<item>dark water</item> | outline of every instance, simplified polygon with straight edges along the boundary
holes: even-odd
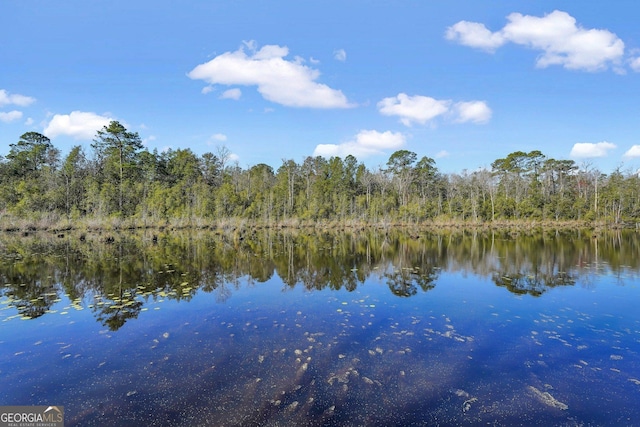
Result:
[[[340,425],[541,425],[640,425],[640,236],[631,232],[592,235],[588,232],[550,233],[523,236],[466,233],[446,234],[365,232],[333,234],[260,232],[251,234],[173,233],[124,235],[8,236],[0,237],[0,405],[64,405],[66,425],[239,425],[243,426]]]

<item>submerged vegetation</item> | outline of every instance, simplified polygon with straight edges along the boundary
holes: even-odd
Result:
[[[3,330],[0,369],[4,375],[0,398],[64,402],[66,422],[70,425],[201,425],[622,425],[640,417],[637,402],[640,380],[637,352],[640,323],[636,315],[640,258],[640,238],[634,230],[566,230],[521,233],[517,238],[509,231],[472,229],[414,233],[395,228],[314,232],[310,229],[253,229],[237,230],[137,230],[122,232],[0,233],[0,326]]]
[[[97,132],[90,154],[77,145],[63,158],[47,137],[35,132],[25,133],[4,158],[0,157],[0,227],[5,230],[28,230],[32,229],[156,227],[168,225],[198,227],[249,221],[253,224],[431,224],[498,224],[506,222],[567,222],[579,226],[594,224],[617,227],[637,224],[640,220],[640,179],[638,175],[617,170],[607,175],[593,167],[576,165],[574,161],[548,158],[539,151],[514,152],[482,169],[447,174],[439,172],[433,159],[405,150],[393,152],[384,167],[371,170],[351,155],[344,158],[307,157],[301,163],[285,158],[277,171],[267,164],[258,164],[244,169],[231,161],[230,152],[225,148],[198,156],[187,148],[161,152],[144,150],[140,136],[114,121]]]

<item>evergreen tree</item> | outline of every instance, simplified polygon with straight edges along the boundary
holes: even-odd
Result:
[[[125,212],[125,202],[124,191],[125,187],[133,187],[126,180],[133,177],[136,171],[138,151],[143,148],[142,142],[137,132],[130,132],[121,124],[117,121],[111,121],[109,125],[98,131],[96,137],[92,146],[96,152],[97,156],[97,161],[100,162],[107,176],[107,181],[110,182],[114,181],[118,191],[118,211],[121,216],[125,215],[130,212]],[[130,196],[127,200],[132,200]]]

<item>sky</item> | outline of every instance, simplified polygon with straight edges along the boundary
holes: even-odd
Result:
[[[539,150],[549,158],[566,159],[609,173],[618,168],[626,172],[640,168],[640,1],[622,0],[607,3],[583,1],[371,0],[202,1],[190,0],[33,1],[3,0],[0,4],[0,155],[5,155],[25,131],[45,134],[65,156],[74,145],[82,145],[89,155],[97,131],[114,119],[139,135],[148,150],[189,149],[198,155],[226,148],[241,168],[265,163],[277,169],[288,158],[300,163],[308,156],[354,156],[371,168],[383,167],[393,152],[402,149],[433,158],[440,171],[451,173],[478,170],[513,152]]]

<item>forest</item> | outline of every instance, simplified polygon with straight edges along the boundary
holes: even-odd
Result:
[[[80,224],[120,221],[143,226],[162,226],[171,222],[192,226],[199,226],[232,219],[240,219],[258,224],[309,223],[346,223],[424,224],[449,221],[467,224],[484,224],[502,221],[577,221],[618,226],[636,226],[640,219],[640,176],[617,169],[607,175],[591,165],[578,165],[572,160],[547,158],[541,151],[513,152],[493,162],[491,167],[457,173],[440,173],[434,159],[406,150],[395,151],[383,166],[371,170],[353,156],[325,158],[308,156],[301,162],[285,158],[277,170],[263,163],[246,168],[230,161],[230,152],[225,146],[199,156],[187,148],[159,152],[146,150],[139,135],[115,120],[96,133],[90,150],[75,145],[64,158],[45,135],[35,132],[24,133],[0,161],[0,226],[6,230],[28,227],[51,228],[64,224],[72,228]]]

